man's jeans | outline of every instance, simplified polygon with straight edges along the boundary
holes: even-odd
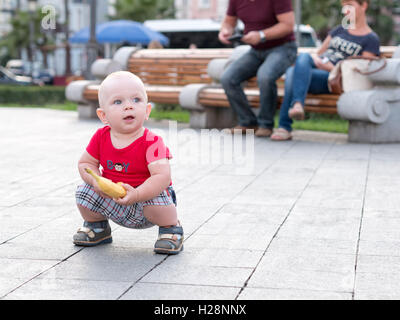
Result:
[[[274,117],[277,105],[277,89],[276,82],[295,61],[297,54],[297,47],[295,42],[289,42],[277,47],[264,50],[256,50],[252,48],[246,53],[228,67],[222,75],[221,82],[232,108],[238,117],[239,125],[244,126],[258,126],[264,128],[274,128]],[[257,75],[257,80],[260,91],[260,111],[257,118],[251,109],[248,100],[241,85],[241,83]]]
[[[288,114],[289,110],[296,102],[300,102],[304,106],[307,93],[316,94],[324,94],[329,93],[328,82],[329,72],[324,70],[317,69],[310,54],[306,53],[302,53],[297,58],[295,66],[288,69],[285,76],[285,93],[283,102],[281,106],[280,113],[279,127],[292,132],[292,120]]]

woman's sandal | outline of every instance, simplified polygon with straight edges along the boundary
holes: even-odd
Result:
[[[111,228],[108,222],[109,221],[91,222],[89,223],[85,221],[84,226],[78,229],[77,233],[73,237],[73,244],[80,246],[87,246],[85,247],[95,246],[101,244],[112,243]]]
[[[179,226],[167,227],[169,228],[163,227],[159,227],[159,235],[154,247],[154,252],[161,254],[177,254],[183,250],[183,243],[184,237],[183,230],[182,226],[178,225]]]
[[[292,135],[290,132],[283,128],[277,128],[271,136],[270,139],[273,141],[285,141],[290,140],[292,139]]]
[[[298,120],[303,120],[305,119],[305,115],[304,108],[298,103],[296,103],[289,111],[289,116],[291,119]]]

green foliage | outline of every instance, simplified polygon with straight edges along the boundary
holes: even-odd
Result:
[[[327,35],[329,30],[341,23],[343,16],[341,13],[341,0],[302,0],[302,23],[311,25],[316,31],[320,39],[324,39]],[[381,45],[388,45],[392,39],[396,37],[394,30],[394,23],[392,15],[395,8],[399,8],[400,6],[399,1],[387,0],[370,0],[370,5],[367,12],[369,25],[378,35],[381,41]]]
[[[4,85],[0,85],[0,103],[11,104],[15,103],[21,105],[42,105],[52,103],[63,103],[66,101],[65,94],[65,87],[53,86],[45,86],[41,87],[37,86],[22,86]]]
[[[117,0],[114,6],[116,10],[116,15],[111,18],[116,19],[123,19],[132,20],[140,22],[144,22],[146,20],[153,19],[174,18],[175,12],[174,4],[174,0],[161,0],[163,1],[155,0]]]
[[[12,29],[4,38],[0,40],[0,46],[3,50],[0,54],[0,58],[3,63],[10,58],[19,58],[19,51],[23,48],[28,48],[28,54],[31,55],[30,44],[30,14],[26,11],[17,11],[15,15],[10,22]],[[53,44],[54,42],[46,33],[41,30],[41,23],[42,19],[46,14],[41,12],[40,8],[33,14],[34,22],[34,38],[35,46],[38,47],[45,45]]]

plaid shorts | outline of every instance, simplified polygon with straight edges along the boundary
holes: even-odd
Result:
[[[176,204],[176,195],[171,185],[158,196],[152,199],[142,202],[134,203],[133,205],[127,206],[121,205],[115,202],[114,200],[102,197],[96,193],[91,185],[84,183],[86,184],[79,185],[76,192],[76,200],[77,204],[86,208],[92,211],[100,214],[118,224],[129,228],[142,229],[151,227],[154,225],[144,217],[143,210],[143,206],[156,205],[167,205]]]

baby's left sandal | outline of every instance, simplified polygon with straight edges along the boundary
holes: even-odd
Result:
[[[98,244],[112,243],[111,228],[107,220],[106,221],[94,222],[85,222],[83,227],[79,228],[77,232],[73,237],[73,244],[80,246],[87,246],[85,247],[100,245]]]
[[[159,227],[159,235],[154,247],[154,252],[160,254],[177,254],[183,250],[183,243],[184,237],[183,230],[182,226],[174,226],[169,228],[163,227]]]

